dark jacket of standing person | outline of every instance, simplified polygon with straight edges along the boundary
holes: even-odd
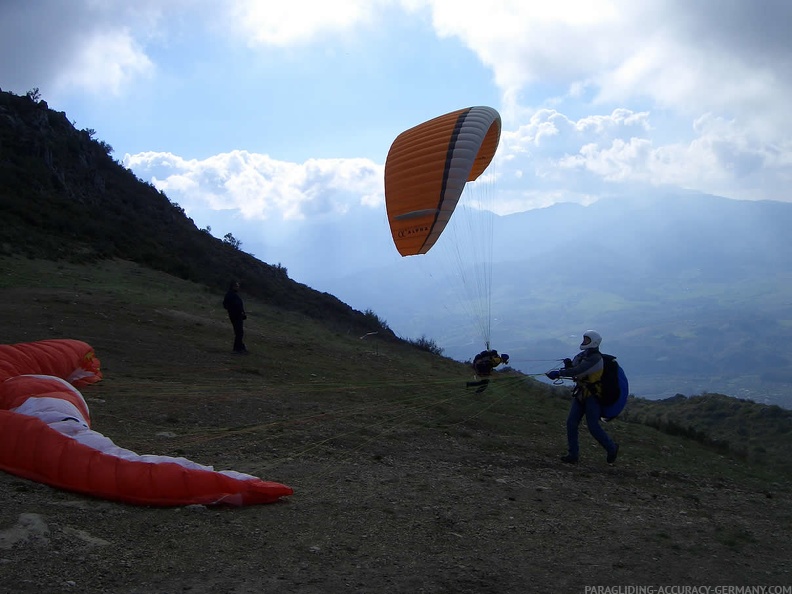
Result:
[[[243,321],[247,318],[243,301],[238,292],[240,288],[240,284],[237,280],[230,283],[229,288],[223,300],[223,307],[227,310],[234,332],[233,352],[238,353],[247,353],[247,349],[244,343],[244,325]]]

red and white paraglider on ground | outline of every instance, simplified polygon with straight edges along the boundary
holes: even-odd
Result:
[[[0,470],[58,488],[101,498],[139,505],[172,506],[195,504],[213,505],[222,504],[239,506],[274,502],[294,493],[290,487],[231,470],[218,471],[183,458],[153,455],[140,455],[117,446],[107,437],[91,429],[89,408],[78,388],[101,380],[100,363],[90,345],[78,340],[57,339],[0,346]]]

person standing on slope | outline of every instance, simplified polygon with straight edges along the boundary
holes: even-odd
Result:
[[[545,374],[550,379],[569,378],[575,381],[572,403],[566,423],[568,447],[568,453],[560,459],[564,463],[577,464],[579,457],[579,425],[584,415],[591,434],[607,452],[607,463],[615,463],[620,446],[612,440],[600,424],[601,408],[599,397],[601,390],[601,380],[604,367],[604,361],[599,349],[602,338],[596,331],[590,330],[584,333],[579,352],[573,359],[564,359],[565,367],[559,370],[553,370]]]
[[[243,300],[239,295],[240,283],[237,281],[232,281],[226,294],[223,301],[223,307],[227,310],[234,332],[233,352],[237,354],[247,354],[248,352],[243,340],[244,338],[244,321],[246,317]]]

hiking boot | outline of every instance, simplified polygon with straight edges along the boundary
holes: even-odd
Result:
[[[619,450],[619,444],[615,444],[615,448],[614,448],[613,452],[609,452],[607,456],[607,463],[611,464],[615,462],[617,458]]]
[[[566,455],[561,457],[560,460],[565,463],[572,464],[577,464],[578,460],[578,458],[568,454]]]

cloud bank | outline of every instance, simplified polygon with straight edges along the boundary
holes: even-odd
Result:
[[[185,41],[190,31],[206,40],[191,60],[210,53],[213,42],[244,49],[249,57],[313,47],[329,51],[354,36],[385,34],[394,15],[432,31],[439,42],[454,40],[490,70],[501,100],[505,131],[492,174],[498,178],[499,208],[503,214],[563,201],[590,202],[599,196],[670,186],[739,198],[788,200],[792,169],[792,120],[787,116],[792,92],[792,39],[786,28],[792,20],[792,4],[779,0],[721,2],[561,0],[548,4],[494,0],[486,3],[451,0],[375,0],[259,2],[253,0],[142,2],[76,0],[68,5],[55,0],[33,3],[11,0],[0,9],[0,53],[7,57],[0,62],[1,83],[20,90],[37,85],[56,94],[125,95],[134,86],[154,85],[161,70],[168,68],[169,51]],[[307,217],[341,215],[351,209],[382,206],[382,164],[369,156],[289,162],[239,149],[193,161],[162,150],[126,155],[123,162],[184,206],[237,211],[247,219],[298,221]]]

